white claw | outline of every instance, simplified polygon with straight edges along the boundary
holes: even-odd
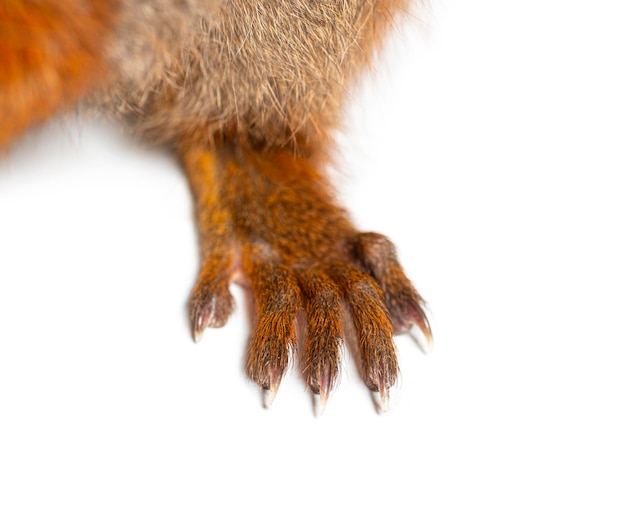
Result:
[[[329,398],[329,394],[326,392],[321,391],[319,395],[315,395],[315,398],[317,402],[316,405],[317,410],[316,411],[316,417],[320,417],[324,414],[327,404]]]
[[[383,389],[378,392],[378,397],[380,410],[383,414],[389,410],[389,393],[388,389]]]
[[[318,402],[317,409],[318,407],[317,414],[318,417],[322,416],[326,408],[326,406],[330,396],[332,385],[332,377],[331,368],[330,364],[326,364],[323,369],[319,378],[319,382],[317,388],[319,393],[316,397]]]
[[[263,404],[266,409],[268,409],[272,407],[275,398],[277,393],[278,387],[277,385],[271,385],[270,389],[263,389]]]
[[[387,390],[382,392],[376,391],[370,391],[370,395],[374,405],[375,410],[379,414],[385,413],[389,411],[389,391]]]
[[[423,353],[428,354],[432,352],[434,345],[432,337],[430,334],[426,334],[422,331],[418,325],[413,324],[409,330],[408,333],[417,343]]]
[[[201,341],[203,337],[204,331],[204,329],[196,329],[193,334],[193,338],[195,343],[197,343]]]
[[[385,413],[389,411],[389,399],[387,398],[385,398],[381,400],[381,405],[380,407],[381,413]]]

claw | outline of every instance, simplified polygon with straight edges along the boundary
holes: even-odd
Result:
[[[268,409],[272,406],[278,390],[282,376],[276,369],[272,369],[272,370],[269,376],[269,387],[263,388],[263,404],[266,409]]]
[[[383,414],[384,413],[388,412],[389,408],[389,396],[387,395],[382,395],[381,393],[380,398],[380,410]]]
[[[268,389],[263,389],[263,404],[264,408],[268,409],[271,408],[277,393],[277,388],[275,385],[275,387]]]
[[[372,391],[372,394],[375,400],[379,413],[384,413],[389,411],[389,388],[382,386],[376,391]]]
[[[328,393],[324,393],[320,392],[320,394],[318,398],[318,405],[317,416],[320,417],[324,414],[327,404],[329,398]]]
[[[428,354],[432,352],[434,345],[431,329],[426,321],[422,321],[415,324],[413,324],[409,330],[408,333],[417,343],[421,350],[426,354]]]
[[[320,383],[319,394],[319,404],[318,416],[322,416],[324,414],[330,394],[331,387],[330,378],[330,372],[329,370],[324,374],[323,379]]]
[[[389,399],[390,401],[389,392],[389,388],[381,382],[378,392],[379,404],[380,411],[384,413],[389,410]]]
[[[315,417],[320,417],[324,415],[328,400],[328,396],[324,396],[319,393],[313,393],[313,408]]]
[[[317,381],[310,383],[311,390],[315,393],[317,402],[317,409],[316,414],[318,417],[322,416],[325,411],[327,403],[328,402],[333,385],[333,376],[331,366],[326,364],[319,376]]]
[[[205,309],[197,309],[193,318],[192,324],[193,326],[193,338],[196,343],[202,339],[204,331],[208,326],[209,315]]]
[[[193,338],[195,343],[196,343],[200,342],[203,336],[205,327],[204,329],[204,327],[201,328],[198,324],[194,327]]]
[[[394,382],[389,380],[389,375],[383,371],[379,371],[377,372],[372,372],[373,374],[366,382],[366,384],[370,390],[373,401],[376,407],[377,412],[384,413],[389,410],[390,402],[390,389]]]

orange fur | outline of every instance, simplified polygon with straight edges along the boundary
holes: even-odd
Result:
[[[101,47],[113,23],[114,1],[94,0],[87,2],[72,0],[60,2],[42,1],[4,0],[0,6],[0,146],[9,142],[30,126],[46,119],[57,110],[74,102],[88,92],[96,82],[104,76],[105,68]]]
[[[346,301],[357,334],[357,344],[361,354],[364,382],[384,398],[396,379],[398,368],[392,337],[394,329],[405,332],[413,323],[430,335],[420,298],[399,267],[391,243],[380,235],[362,234],[354,229],[343,210],[336,205],[326,178],[309,158],[284,149],[251,150],[236,142],[215,144],[212,149],[194,148],[186,151],[185,164],[196,199],[203,259],[199,282],[190,303],[195,332],[200,333],[210,323],[222,325],[232,309],[232,301],[227,289],[228,281],[245,278],[252,291],[257,315],[248,355],[247,374],[264,388],[274,391],[287,368],[289,355],[296,347],[296,318],[300,309],[304,312],[307,334],[301,358],[303,374],[311,390],[326,398],[337,381],[344,333],[341,300]]]

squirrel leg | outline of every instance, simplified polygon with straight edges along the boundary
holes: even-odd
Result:
[[[341,352],[344,342],[344,316],[351,320],[360,354],[362,379],[370,389],[379,393],[383,407],[399,372],[393,338],[394,332],[405,332],[414,325],[421,328],[425,335],[430,336],[422,300],[402,271],[391,243],[381,235],[358,232],[350,222],[344,210],[335,204],[330,186],[312,159],[281,149],[253,150],[232,142],[202,154],[186,157],[187,170],[198,205],[199,225],[204,257],[200,277],[193,294],[191,312],[196,332],[207,326],[222,325],[233,307],[226,285],[240,272],[251,290],[256,313],[246,366],[246,374],[273,398],[297,346],[297,321],[302,315],[305,335],[299,355],[303,375],[310,390],[319,395],[322,407],[339,378]],[[220,318],[204,318],[197,315],[213,315],[218,307]]]
[[[196,213],[200,239],[201,259],[199,276],[191,295],[189,306],[193,336],[196,341],[200,340],[206,327],[223,327],[234,308],[234,301],[229,291],[228,287],[236,273],[236,255],[232,221],[231,217],[221,201],[218,165],[214,154],[208,150],[191,149],[183,153],[184,164],[196,204]]]

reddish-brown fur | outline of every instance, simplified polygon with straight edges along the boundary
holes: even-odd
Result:
[[[116,2],[103,0],[57,2],[12,0],[4,0],[0,5],[0,119],[0,146],[9,142],[31,125],[44,120],[61,107],[71,104],[86,94],[105,73],[106,65],[101,48],[112,29]]]
[[[307,336],[301,358],[303,371],[310,389],[326,398],[338,379],[340,355],[344,335],[341,300],[345,301],[352,318],[363,363],[362,370],[366,384],[384,397],[397,377],[397,363],[392,337],[395,331],[406,332],[413,323],[430,334],[419,296],[401,270],[391,243],[380,235],[359,233],[350,223],[344,211],[336,205],[326,179],[309,158],[281,148],[254,150],[235,142],[216,145],[207,153],[199,151],[186,158],[185,165],[196,194],[203,251],[202,271],[191,301],[194,330],[200,334],[208,322],[222,326],[232,309],[232,300],[227,289],[228,281],[242,276],[249,281],[255,300],[257,320],[251,340],[247,368],[248,375],[266,389],[275,390],[288,364],[288,359],[296,344],[296,317],[300,309],[304,310]]]
[[[235,305],[227,287],[236,280],[251,288],[256,312],[246,368],[247,375],[265,389],[275,392],[296,348],[299,317],[305,330],[300,356],[307,385],[325,401],[337,381],[346,325],[343,313],[348,312],[361,357],[363,379],[384,401],[399,372],[392,336],[416,326],[431,338],[421,299],[400,268],[393,245],[382,235],[358,232],[336,202],[323,168],[327,145],[336,126],[347,84],[365,66],[396,13],[404,8],[404,2],[362,0],[346,2],[188,0],[177,3],[166,0],[119,0],[121,4],[103,0],[57,2],[8,0],[0,8],[0,145],[11,141],[26,128],[91,92],[89,101],[122,116],[153,141],[169,141],[178,148],[196,203],[201,252],[201,269],[189,303],[193,333],[198,338],[207,327],[224,326]],[[147,20],[163,20],[162,30]]]

